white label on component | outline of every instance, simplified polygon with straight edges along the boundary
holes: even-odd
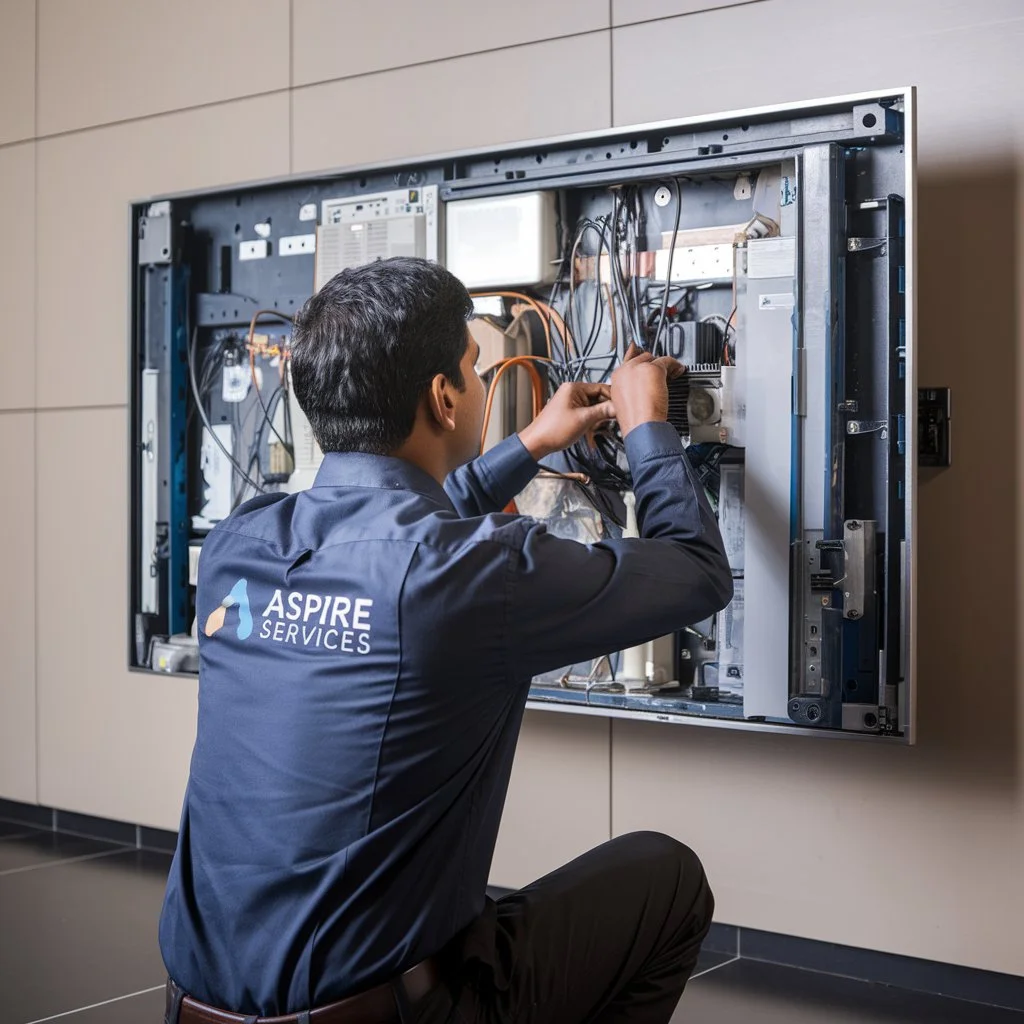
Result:
[[[761,279],[791,277],[795,276],[796,264],[796,237],[774,237],[763,239],[751,239],[747,246],[747,279]]]
[[[239,259],[242,261],[267,258],[269,251],[269,244],[267,240],[263,239],[246,241],[240,243],[239,248]]]
[[[251,374],[248,368],[243,366],[225,366],[223,370],[222,389],[222,400],[227,403],[239,403],[245,400],[249,392],[251,379]]]
[[[501,317],[503,313],[502,299],[497,296],[473,296],[474,316],[488,316]]]
[[[305,235],[285,236],[279,240],[279,252],[281,256],[285,256],[314,253],[316,248],[316,236],[313,232]]]
[[[793,293],[781,293],[777,294],[763,294],[759,296],[758,303],[758,309],[763,310],[792,309],[795,304],[795,299]]]
[[[299,221],[315,221],[317,217],[317,203],[308,203],[300,206],[299,217]]]

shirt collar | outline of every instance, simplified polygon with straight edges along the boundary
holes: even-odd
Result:
[[[325,454],[312,487],[366,487],[388,490],[410,491],[428,498],[446,509],[454,511],[454,507],[442,486],[425,471],[404,459],[356,452],[332,452]]]

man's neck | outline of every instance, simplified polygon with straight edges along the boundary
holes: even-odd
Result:
[[[392,457],[398,458],[410,463],[428,474],[442,486],[453,468],[448,463],[447,454],[438,445],[424,444],[416,437],[415,433],[400,447],[391,453]]]

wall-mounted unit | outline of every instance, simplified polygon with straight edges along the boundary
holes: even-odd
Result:
[[[606,380],[629,343],[678,356],[691,368],[684,385],[673,389],[671,419],[719,517],[733,571],[736,597],[725,611],[639,652],[614,652],[588,665],[566,666],[535,681],[530,705],[558,711],[808,734],[913,738],[916,415],[914,288],[914,93],[899,90],[697,118],[140,202],[136,204],[131,364],[132,466],[130,661],[138,670],[187,671],[194,666],[194,578],[207,531],[240,503],[261,492],[307,487],[321,456],[289,388],[290,318],[308,296],[345,266],[400,253],[446,261],[472,288],[480,317],[473,330],[498,365],[481,367],[492,381],[506,357],[530,355],[542,370],[542,399],[562,379]],[[519,509],[546,519],[550,529],[587,543],[618,534],[626,524],[630,482],[618,435],[612,430],[561,458],[522,495]],[[504,373],[488,444],[529,416],[528,373]]]

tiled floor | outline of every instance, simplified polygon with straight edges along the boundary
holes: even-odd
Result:
[[[58,1019],[64,1024],[159,1024],[162,1018],[164,973],[156,943],[156,925],[170,856],[72,835],[49,832],[0,820],[0,1024],[35,1024]],[[1024,1024],[1024,1013],[998,1009],[706,952],[673,1020],[673,1024],[947,1024]]]

